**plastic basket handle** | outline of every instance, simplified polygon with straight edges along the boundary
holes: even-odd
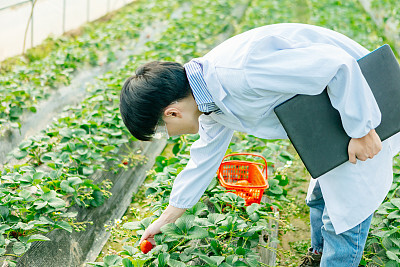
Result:
[[[241,155],[250,156],[261,158],[264,162],[264,164],[260,163],[254,162],[254,164],[259,165],[263,167],[262,172],[266,174],[267,163],[266,159],[262,156],[257,154],[249,153],[234,153],[224,156],[224,158],[222,159],[222,163],[226,158],[230,157],[237,156]]]

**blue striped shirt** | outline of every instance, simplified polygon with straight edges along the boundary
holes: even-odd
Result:
[[[202,66],[201,64],[197,62],[192,60],[184,65],[184,66],[189,83],[193,93],[194,98],[198,106],[198,109],[203,112],[207,115],[212,112],[214,112],[217,114],[222,114],[222,111],[216,106],[212,97],[207,88],[207,86],[203,77]]]

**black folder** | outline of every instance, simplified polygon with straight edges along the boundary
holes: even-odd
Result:
[[[274,110],[302,161],[313,178],[317,178],[348,160],[348,144],[351,138],[346,133],[343,128],[339,112],[332,106],[326,89],[321,94],[312,96],[308,95],[298,95],[279,105]],[[384,45],[358,60],[360,68],[373,93],[381,112],[382,116],[381,122],[376,131],[382,141],[400,131],[400,69],[399,64],[389,45]]]

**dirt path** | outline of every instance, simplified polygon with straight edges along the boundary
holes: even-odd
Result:
[[[310,244],[310,233],[309,210],[305,203],[305,201],[308,185],[311,178],[293,147],[288,151],[297,157],[293,162],[288,176],[291,181],[288,186],[288,193],[287,198],[291,201],[288,203],[281,203],[285,206],[281,213],[282,221],[280,227],[279,237],[278,256],[277,266],[297,266],[301,258],[306,252]]]

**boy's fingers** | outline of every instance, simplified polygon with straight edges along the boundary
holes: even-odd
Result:
[[[149,238],[146,240],[148,241],[153,245],[155,246],[156,245],[155,241],[153,237]]]
[[[145,231],[140,240],[139,244],[140,244],[149,237],[149,233],[148,235],[147,231]]]
[[[349,161],[354,164],[356,164],[356,158],[355,153],[349,151],[348,153],[349,155]]]

